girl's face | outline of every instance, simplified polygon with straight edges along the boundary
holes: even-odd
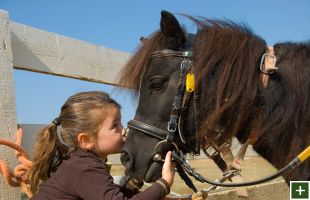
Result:
[[[107,110],[107,116],[104,121],[102,126],[98,133],[95,143],[95,148],[100,157],[104,159],[110,154],[120,153],[122,147],[124,142],[124,139],[122,135],[123,127],[121,123],[121,116],[120,111],[117,107],[113,106],[110,106]]]

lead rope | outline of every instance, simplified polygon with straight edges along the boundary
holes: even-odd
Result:
[[[1,139],[0,140],[0,145],[8,146],[9,147],[13,149],[15,149],[15,154],[18,159],[20,163],[20,164],[16,166],[14,170],[10,169],[4,160],[0,160],[0,173],[3,175],[4,179],[7,183],[9,185],[13,187],[21,187],[22,191],[29,197],[27,198],[31,198],[33,194],[30,190],[28,183],[27,177],[27,173],[30,169],[32,165],[32,163],[29,159],[29,157],[26,151],[21,147],[22,135],[22,129],[18,128],[16,136],[17,136],[16,142],[15,143],[7,140]]]

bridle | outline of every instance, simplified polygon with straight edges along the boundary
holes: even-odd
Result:
[[[137,120],[130,120],[128,123],[128,127],[135,130],[139,131],[147,135],[158,139],[164,141],[168,144],[172,144],[178,151],[178,145],[174,142],[176,132],[178,128],[178,124],[180,119],[181,110],[183,109],[184,104],[182,104],[182,100],[187,101],[189,97],[185,95],[186,90],[185,85],[186,87],[186,76],[190,71],[192,74],[193,66],[192,53],[189,51],[181,52],[183,51],[177,51],[166,49],[160,50],[154,52],[151,56],[151,58],[174,57],[179,57],[184,59],[181,63],[178,84],[177,89],[177,93],[174,99],[171,112],[169,121],[167,123],[167,130],[162,129],[142,122]],[[184,144],[186,143],[183,135],[182,131],[178,131],[180,135],[181,140]]]
[[[177,89],[177,93],[174,99],[171,112],[169,121],[167,123],[167,130],[162,129],[142,122],[137,120],[130,120],[127,127],[141,132],[149,136],[159,139],[161,141],[155,146],[158,147],[165,142],[165,143],[173,145],[178,152],[180,147],[176,144],[174,140],[176,131],[178,130],[182,143],[185,144],[186,142],[182,133],[178,125],[181,119],[181,112],[185,105],[184,104],[188,102],[189,96],[185,94],[194,91],[188,91],[192,89],[186,89],[186,77],[188,73],[192,73],[193,67],[192,53],[189,51],[181,52],[183,51],[177,51],[166,49],[160,50],[154,52],[151,56],[151,58],[172,57],[179,57],[185,59],[181,63]],[[155,148],[155,152],[157,152],[157,148]]]
[[[184,157],[183,153],[180,149],[175,141],[176,132],[178,131],[182,147],[186,144],[185,138],[182,132],[180,127],[181,119],[181,113],[184,108],[189,101],[191,93],[194,91],[194,81],[191,75],[193,76],[193,68],[192,51],[185,51],[185,52],[166,49],[154,51],[150,58],[175,57],[184,58],[180,65],[180,69],[177,88],[177,92],[173,102],[169,120],[167,123],[167,131],[149,124],[147,124],[137,120],[130,120],[128,123],[128,128],[141,132],[149,136],[160,140],[155,146],[155,154],[153,157],[153,161],[157,162],[160,161],[164,161],[161,154],[160,149],[163,145],[171,145],[174,147],[175,155],[179,154],[180,156]],[[190,188],[197,192],[196,188],[189,177],[188,177],[183,169],[182,164],[177,162],[177,168],[179,173],[181,177]],[[196,145],[193,151],[194,151],[196,155],[200,152],[200,147],[198,142],[196,142]],[[194,102],[198,99],[194,92]],[[195,115],[197,114],[195,107]],[[197,117],[195,116],[195,120]]]
[[[132,120],[128,122],[128,128],[141,132],[149,136],[160,140],[155,147],[155,154],[153,157],[153,161],[163,161],[162,156],[158,150],[161,145],[173,145],[175,150],[173,153],[173,159],[177,165],[177,169],[181,177],[190,188],[197,192],[197,189],[187,175],[187,174],[193,177],[197,180],[203,183],[208,183],[213,185],[213,190],[215,186],[231,187],[239,187],[255,185],[271,180],[280,176],[302,163],[298,157],[292,160],[290,163],[274,174],[258,180],[239,183],[221,183],[238,174],[238,171],[232,171],[228,174],[224,175],[223,178],[215,182],[204,177],[195,171],[187,162],[184,155],[178,146],[175,141],[176,132],[178,131],[180,138],[183,144],[186,144],[183,133],[180,129],[181,113],[184,107],[189,101],[189,97],[193,92],[194,96],[194,103],[200,97],[196,93],[187,88],[187,77],[189,73],[193,73],[193,66],[192,51],[177,51],[165,49],[156,51],[151,56],[151,58],[174,57],[179,57],[184,59],[181,63],[176,96],[175,97],[173,103],[169,121],[167,123],[167,131],[149,124],[147,124],[137,120]],[[266,62],[265,57],[276,61],[275,56],[269,52],[263,55],[260,70],[265,74],[270,74],[277,70],[274,64],[271,70],[268,69],[268,59]],[[196,155],[200,149],[200,145],[197,143],[194,151]],[[196,132],[197,130],[197,111],[195,106],[195,118]],[[198,191],[201,192],[209,192],[210,189]]]

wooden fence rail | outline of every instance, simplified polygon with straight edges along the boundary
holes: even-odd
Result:
[[[0,138],[15,141],[15,134],[17,125],[16,120],[16,110],[14,84],[13,69],[24,70],[72,78],[94,82],[115,85],[116,76],[131,54],[96,45],[57,34],[38,29],[14,22],[9,20],[9,12],[0,9]],[[8,187],[1,175],[0,178],[0,200],[11,200],[20,199],[20,193],[19,188]],[[17,163],[13,150],[0,145],[0,159],[7,161],[11,167],[15,166]]]

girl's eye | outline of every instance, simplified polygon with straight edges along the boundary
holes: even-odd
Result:
[[[165,78],[155,77],[157,78],[153,78],[149,80],[149,84],[148,87],[150,90],[157,91],[163,90],[166,86],[167,84],[167,80]]]

